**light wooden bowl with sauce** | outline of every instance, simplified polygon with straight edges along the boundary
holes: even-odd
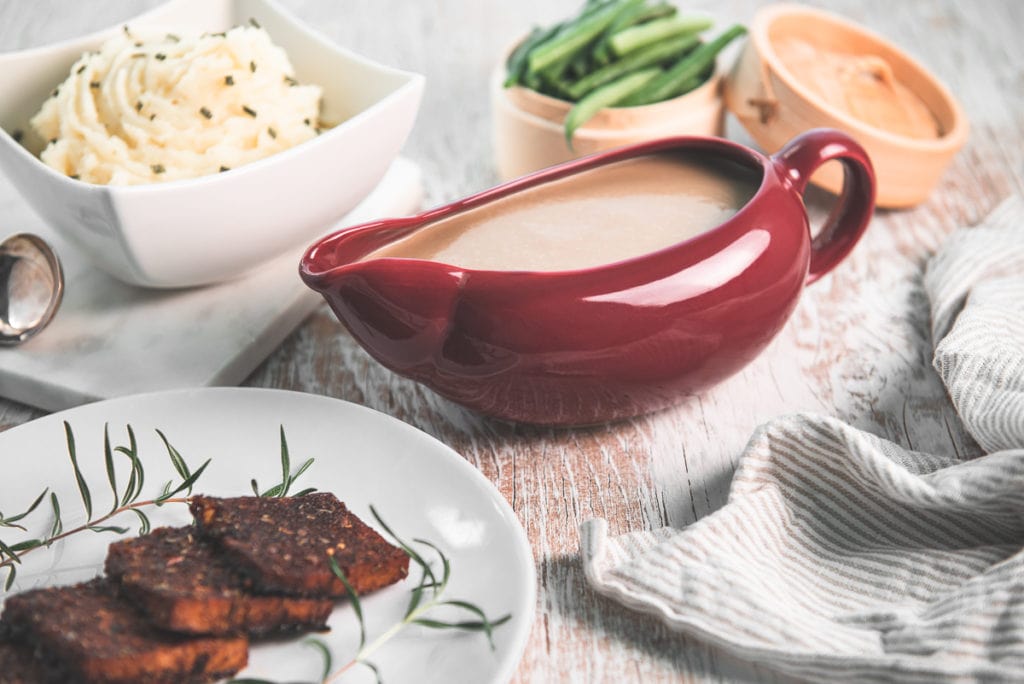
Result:
[[[965,144],[968,134],[968,122],[960,105],[945,86],[921,64],[883,38],[850,21],[822,11],[798,5],[774,5],[757,12],[750,30],[750,37],[725,84],[725,102],[758,144],[771,153],[802,131],[818,127],[832,127],[848,133],[868,151],[875,168],[878,190],[877,205],[889,208],[911,207],[927,199],[958,150]],[[792,40],[803,41],[824,54],[837,53],[859,62],[857,68],[873,72],[880,88],[905,89],[931,114],[935,130],[906,135],[906,126],[868,123],[863,116],[855,116],[849,109],[828,100],[813,85],[808,73],[796,73],[781,55],[780,45]],[[834,193],[842,186],[842,169],[829,164],[815,175],[812,182]],[[847,92],[847,101],[866,106],[871,102],[856,102],[864,93]]]

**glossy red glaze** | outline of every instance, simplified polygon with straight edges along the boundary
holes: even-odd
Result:
[[[303,257],[299,272],[306,283],[324,296],[340,320],[375,359],[394,371],[423,383],[449,399],[488,415],[524,422],[566,425],[609,421],[662,408],[707,388],[742,368],[768,344],[793,310],[802,287],[825,274],[847,255],[868,225],[874,205],[874,178],[869,158],[859,145],[839,131],[815,130],[799,136],[771,158],[723,139],[683,137],[645,143],[562,164],[411,218],[380,221],[339,231],[312,246]],[[677,245],[636,258],[586,270],[555,272],[477,271],[429,261],[391,258],[358,261],[366,254],[431,222],[557,178],[622,159],[679,148],[710,153],[762,171],[762,183],[753,198],[726,223]],[[819,236],[812,241],[801,195],[811,174],[819,165],[836,158],[846,169],[844,190]]]

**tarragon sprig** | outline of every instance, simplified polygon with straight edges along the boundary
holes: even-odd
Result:
[[[428,549],[440,560],[441,570],[437,572],[418,550],[398,536],[382,519],[372,505],[370,511],[377,522],[420,569],[420,580],[413,589],[403,618],[369,642],[360,598],[333,556],[328,556],[327,561],[332,571],[343,584],[359,624],[360,638],[356,654],[342,666],[335,668],[330,648],[322,640],[311,638],[303,642],[319,651],[323,662],[320,679],[310,684],[330,684],[355,667],[362,666],[371,670],[380,684],[382,680],[379,668],[369,659],[379,648],[409,625],[418,625],[428,628],[484,632],[490,646],[494,650],[493,631],[511,619],[511,613],[496,619],[489,619],[482,608],[468,601],[443,598],[452,574],[451,560],[436,544],[424,539],[414,539],[413,543]],[[458,621],[439,620],[428,616],[430,611],[443,606],[453,607],[466,612],[472,618]],[[269,680],[250,678],[232,679],[229,684],[277,684]]]
[[[0,528],[6,527],[27,531],[21,522],[41,505],[48,492],[52,518],[49,533],[44,536],[11,544],[0,541],[0,569],[7,568],[4,591],[9,590],[13,585],[22,556],[38,548],[51,546],[54,542],[85,531],[125,534],[130,530],[126,526],[109,524],[112,519],[128,511],[139,519],[139,534],[145,534],[151,529],[151,522],[142,508],[173,503],[186,503],[194,485],[212,460],[208,458],[201,466],[193,471],[161,431],[157,430],[180,481],[170,480],[163,486],[159,495],[150,499],[140,500],[145,479],[145,471],[138,453],[138,445],[132,425],[127,425],[128,445],[112,447],[108,425],[104,425],[104,460],[108,484],[112,494],[112,504],[107,512],[94,517],[94,501],[92,492],[80,468],[74,433],[69,423],[65,421],[64,426],[68,454],[73,474],[86,515],[87,523],[65,530],[60,501],[56,493],[46,488],[23,513],[7,517],[0,513]],[[115,463],[116,456],[127,458],[130,464],[128,479],[123,488],[119,488]]]

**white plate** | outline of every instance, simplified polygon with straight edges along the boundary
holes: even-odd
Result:
[[[475,602],[492,618],[510,613],[512,620],[495,630],[493,652],[482,634],[410,627],[404,630],[371,657],[386,684],[405,682],[503,682],[509,680],[524,649],[534,612],[536,575],[526,535],[509,505],[485,477],[448,447],[408,425],[367,408],[319,396],[274,390],[219,388],[148,394],[96,403],[57,413],[0,434],[0,511],[9,516],[24,510],[46,486],[59,496],[66,529],[85,520],[68,455],[62,421],[73,427],[81,469],[92,493],[94,511],[110,508],[112,497],[104,466],[103,429],[108,422],[113,445],[127,443],[126,424],[131,424],[139,440],[139,453],[145,467],[145,493],[154,494],[176,475],[155,429],[161,429],[193,469],[210,457],[211,463],[194,492],[222,496],[249,494],[253,476],[263,489],[280,481],[279,424],[284,426],[294,467],[311,456],[316,463],[296,482],[296,490],[310,486],[333,492],[370,525],[379,528],[368,511],[371,503],[394,531],[406,539],[423,538],[438,544],[452,560],[452,578],[445,596]],[[39,586],[83,581],[100,573],[108,544],[119,536],[86,532],[25,556],[12,592]],[[323,663],[316,651],[299,639],[255,646],[243,676],[291,682],[317,680]],[[362,599],[369,640],[400,619],[418,574],[411,565],[410,579]],[[336,665],[349,661],[358,644],[358,624],[350,604],[341,603],[330,618],[331,631],[321,636],[333,651]],[[154,525],[189,523],[186,506],[178,504],[150,511]],[[46,503],[24,520],[33,535],[45,534],[53,519]],[[357,666],[339,681],[375,681],[368,670]],[[0,528],[0,538],[10,544],[24,537],[16,530]],[[129,513],[114,522],[137,528],[135,517]],[[122,488],[128,472],[122,468],[118,481]],[[440,619],[457,617],[439,612]]]

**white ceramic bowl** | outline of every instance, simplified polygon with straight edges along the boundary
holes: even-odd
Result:
[[[14,130],[28,131],[28,121],[82,53],[99,46],[122,26],[51,46],[0,55],[0,167],[39,215],[102,269],[125,282],[148,287],[185,287],[227,280],[251,270],[263,262],[320,235],[371,191],[396,157],[414,122],[424,83],[421,75],[384,67],[329,43],[267,0],[173,0],[127,23],[216,32],[255,18],[286,51],[300,81],[318,84],[325,88],[321,114],[326,121],[343,121],[313,140],[226,173],[189,180],[134,186],[97,186],[74,180],[49,168],[11,137]]]

